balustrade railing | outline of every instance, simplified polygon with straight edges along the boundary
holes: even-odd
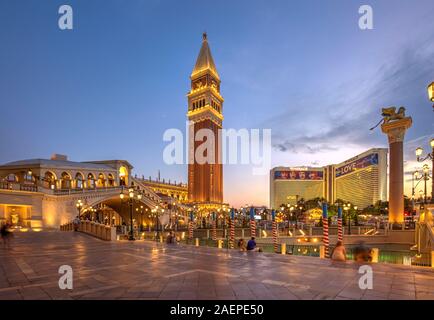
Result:
[[[113,227],[98,223],[91,221],[84,220],[86,221],[80,221],[77,231],[85,233],[93,236],[100,239],[110,241],[115,241],[117,238],[116,231],[116,227]],[[74,231],[74,222],[70,222],[60,226],[60,231]]]

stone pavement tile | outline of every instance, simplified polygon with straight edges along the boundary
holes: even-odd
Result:
[[[288,289],[292,295],[294,295],[300,300],[312,300],[318,293],[319,292],[309,290],[295,289],[289,289],[288,287]]]
[[[11,287],[18,286],[23,286],[28,285],[31,283],[27,280],[28,279],[23,276],[24,277],[8,277],[8,282]]]
[[[390,300],[415,300],[415,297],[412,297],[408,295],[393,294],[393,293],[388,296],[389,301]]]
[[[18,289],[14,290],[11,290],[0,292],[0,300],[22,300],[23,298]]]
[[[364,290],[362,290],[359,288],[356,289],[352,288],[346,288],[337,294],[341,297],[346,297],[351,299],[360,300],[364,293]]]
[[[434,287],[422,286],[420,286],[416,285],[416,293],[434,293]]]
[[[421,280],[416,280],[415,283],[416,287],[420,286],[434,288],[434,279],[433,281],[426,279],[419,279]]]
[[[254,294],[253,293],[249,291],[250,292],[244,291],[246,292],[235,292],[236,299],[239,300],[252,300],[256,298]]]
[[[159,296],[158,298],[168,300],[177,298],[179,294],[179,291],[162,291]]]
[[[62,290],[57,286],[45,286],[41,288],[45,291],[50,298],[50,299],[61,300],[70,300],[71,298],[69,294],[70,292],[71,294],[72,290],[66,290],[68,289]]]
[[[50,299],[51,301],[51,298],[42,288],[38,287],[34,287],[30,288],[25,288],[19,289],[19,291],[22,296],[24,300],[45,300]]]
[[[182,291],[178,293],[177,299],[184,300],[182,299],[189,300],[193,300],[197,299],[197,294],[196,292],[188,291]]]
[[[414,298],[415,298],[416,294],[415,290],[398,290],[394,289],[396,290],[391,290],[389,294],[403,295],[408,296]]]
[[[320,292],[312,299],[315,300],[334,300],[332,299],[336,298],[337,294],[332,294],[324,292]]]
[[[393,291],[397,290],[404,291],[410,291],[415,292],[416,289],[414,284],[392,284],[391,289]]]
[[[377,283],[374,278],[373,283],[373,288],[375,291],[386,292],[390,292],[392,287],[393,286],[379,283]]]
[[[274,293],[273,296],[274,296],[276,300],[299,300],[299,298],[295,295],[288,291],[287,293],[277,293],[279,294]]]
[[[197,297],[198,295],[198,299],[205,300],[215,300],[213,299],[217,298],[217,296],[215,292],[208,292],[204,293],[202,292],[198,292]]]
[[[388,300],[387,297],[382,297],[374,295],[365,295],[360,299],[363,300]]]
[[[410,277],[395,277],[394,276],[392,285],[402,285],[400,286],[413,285],[414,287],[415,281],[413,277],[409,278]]]
[[[229,287],[227,288],[223,288],[223,289],[221,288],[215,289],[215,292],[217,296],[226,295],[235,295],[235,292]]]
[[[142,296],[142,292],[138,292],[136,291],[132,292],[125,289],[127,288],[123,288],[124,290],[120,297],[122,298],[126,298],[133,299],[138,298]]]
[[[160,295],[161,291],[145,291],[140,294],[140,298],[152,298],[157,299]]]
[[[220,298],[225,297],[231,300],[236,299],[236,297],[235,293],[229,292],[216,292],[216,298]]]
[[[121,287],[116,287],[118,288],[114,288],[105,290],[101,293],[101,297],[105,299],[116,299],[122,297],[126,290],[125,288]],[[142,292],[141,291],[139,296],[140,296]]]
[[[419,300],[434,300],[434,292],[430,293],[421,293],[416,294],[416,299]]]

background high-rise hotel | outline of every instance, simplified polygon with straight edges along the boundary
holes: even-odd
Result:
[[[288,203],[293,204],[302,198],[306,200],[312,199],[317,197],[326,199],[332,203],[339,199],[349,201],[360,208],[364,208],[375,203],[379,200],[387,201],[387,149],[379,148],[375,148],[358,155],[341,163],[322,167],[279,167],[273,168],[270,172],[270,207],[277,208],[282,204]]]

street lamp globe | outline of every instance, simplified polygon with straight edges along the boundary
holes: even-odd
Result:
[[[122,192],[120,195],[120,199],[124,199],[125,196]]]
[[[423,167],[423,171],[425,174],[429,172],[429,168],[427,164],[424,164]]]
[[[434,102],[434,82],[433,82],[428,86],[427,91],[428,89],[428,96],[430,101],[433,102]]]
[[[419,175],[418,171],[416,171],[412,174],[415,176],[413,177],[417,179],[418,177],[418,173]]]
[[[424,150],[420,147],[418,147],[415,152],[417,157],[420,157],[422,155],[423,151]]]
[[[432,138],[430,142],[430,146],[434,149],[434,138]]]

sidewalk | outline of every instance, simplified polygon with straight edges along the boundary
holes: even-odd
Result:
[[[287,256],[263,253],[248,253],[216,248],[158,244],[150,241],[123,242],[106,242],[80,233],[68,232],[50,232],[32,233],[16,233],[11,250],[0,249],[0,299],[213,299],[418,299],[434,299],[434,269],[428,268],[381,264],[372,265],[374,273],[372,290],[361,290],[358,285],[360,276],[357,265],[353,263],[335,264],[328,260],[298,256]],[[73,270],[73,290],[60,290],[58,284],[59,278],[58,269],[61,265],[70,265]]]

